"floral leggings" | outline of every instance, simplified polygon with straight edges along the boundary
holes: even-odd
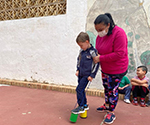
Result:
[[[109,109],[110,111],[114,111],[115,108],[117,104],[118,100],[118,88],[123,76],[127,73],[126,72],[122,74],[113,75],[109,75],[104,73],[102,73],[102,79],[104,88],[105,96],[105,103],[108,104],[109,104]]]

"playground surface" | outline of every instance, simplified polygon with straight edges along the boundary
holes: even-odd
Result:
[[[5,86],[1,85],[0,88],[0,125],[100,125],[106,113],[107,112],[100,113],[96,112],[96,108],[100,106],[104,103],[104,98],[100,97],[92,96],[87,96],[88,103],[90,108],[88,112],[88,117],[85,119],[81,119],[79,116],[76,123],[71,123],[69,119],[70,119],[71,111],[74,107],[76,102],[76,94],[66,93],[56,91],[40,89],[33,89],[24,87],[12,86]],[[119,100],[118,104],[115,111],[116,119],[112,125],[146,125],[150,124],[149,122],[150,114],[150,107],[145,107],[135,106],[131,104],[127,104],[122,101],[124,100]]]

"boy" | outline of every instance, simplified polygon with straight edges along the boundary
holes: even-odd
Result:
[[[147,107],[150,106],[150,94],[149,92],[148,98],[148,102],[146,104]],[[148,88],[150,92],[150,84],[148,87]]]
[[[99,67],[99,63],[96,63],[96,65],[93,61],[93,56],[94,58],[97,54],[97,50],[91,45],[89,41],[90,41],[89,37],[87,33],[82,32],[77,36],[76,41],[78,45],[79,45],[81,49],[77,60],[77,68],[76,75],[78,78],[78,86],[76,87],[77,97],[77,102],[79,106],[75,109],[72,110],[72,113],[77,114],[86,112],[84,111],[89,109],[89,108],[87,104],[86,93],[85,94],[85,89],[89,81],[91,82],[95,77]]]
[[[135,77],[131,79],[132,89],[133,95],[133,99],[132,104],[137,106],[138,104],[137,96],[141,97],[140,98],[140,106],[144,107],[146,106],[145,103],[145,99],[146,95],[150,92],[149,91],[147,87],[148,87],[149,78],[145,76],[147,72],[147,70],[148,70],[146,66],[140,66],[138,67],[137,68],[137,73],[136,71],[137,76],[135,76]]]
[[[124,98],[124,102],[128,104],[130,104],[130,98],[131,90],[130,83],[129,79],[125,76],[124,76],[121,81],[119,85],[118,92],[122,94],[125,94]]]

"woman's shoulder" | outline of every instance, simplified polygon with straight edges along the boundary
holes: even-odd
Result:
[[[124,29],[116,25],[113,30],[117,32],[120,32],[118,31],[123,32],[124,32]]]
[[[122,35],[126,35],[126,34],[123,28],[120,27],[116,25],[113,30],[113,34]]]

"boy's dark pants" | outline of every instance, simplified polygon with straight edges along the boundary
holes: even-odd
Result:
[[[86,87],[88,83],[89,82],[87,78],[89,77],[87,76],[81,76],[83,77],[79,76],[78,79],[78,85],[76,89],[77,95],[77,101],[79,106],[82,106],[87,103],[86,95],[85,90]]]
[[[142,86],[132,86],[132,88],[133,98],[138,97],[138,96],[142,98],[145,98],[146,96],[149,92],[147,88]]]

